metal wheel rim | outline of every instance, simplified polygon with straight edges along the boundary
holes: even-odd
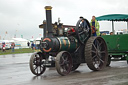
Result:
[[[71,56],[68,52],[64,51],[63,51],[59,53],[58,52],[57,58],[55,64],[56,64],[56,68],[58,73],[63,76],[67,75],[71,72],[72,64],[72,60]]]
[[[43,74],[46,69],[46,68],[43,64],[44,60],[45,59],[38,54],[39,53],[35,53],[31,56],[30,60],[30,64],[29,62],[30,69],[32,73],[38,76],[42,74]]]

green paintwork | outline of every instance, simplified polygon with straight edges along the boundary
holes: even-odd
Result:
[[[128,56],[126,56],[126,60],[128,60]]]
[[[114,55],[112,56],[120,55],[125,56],[125,59],[128,60],[128,34],[124,34],[120,35],[106,35],[102,36],[104,39],[107,45],[108,49],[109,55]]]
[[[110,52],[109,55],[124,55],[122,56],[128,55],[126,53],[122,53]]]
[[[68,51],[73,52],[77,49],[79,45],[78,41],[74,36],[74,41],[72,42],[67,38],[69,37],[58,37],[58,38],[60,42],[60,49],[58,50],[63,51]]]
[[[128,15],[126,14],[107,14],[109,15],[105,15],[97,17],[95,18],[99,21],[105,20],[112,21],[128,21]]]
[[[109,52],[121,52],[119,53],[124,52],[128,52],[128,34],[124,34],[120,35],[106,35],[102,36],[106,42],[107,43],[108,51]]]

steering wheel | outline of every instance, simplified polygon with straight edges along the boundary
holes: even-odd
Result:
[[[78,20],[77,24],[76,25],[75,32],[76,30],[76,35],[78,39],[81,44],[85,44],[85,43],[87,40],[91,35],[91,28],[89,23],[87,19],[83,19],[85,20]]]

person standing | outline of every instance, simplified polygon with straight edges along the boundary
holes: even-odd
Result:
[[[91,25],[92,33],[93,36],[100,36],[100,34],[99,27],[100,27],[99,23],[96,19],[95,16],[92,16],[92,19],[90,25]]]
[[[5,43],[2,43],[2,51],[5,52]]]
[[[15,43],[13,42],[12,41],[11,46],[12,52],[14,52]]]
[[[28,41],[27,43],[28,47],[30,47],[30,43]]]
[[[32,42],[31,47],[33,51],[34,48],[34,42]]]

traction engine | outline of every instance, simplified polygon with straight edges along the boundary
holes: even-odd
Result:
[[[47,6],[45,7],[46,13],[46,21],[43,22],[43,24],[39,25],[39,27],[44,29],[44,37],[41,39],[40,44],[40,52],[33,53],[31,56],[29,64],[30,65],[30,69],[32,73],[38,76],[44,73],[46,69],[46,67],[55,67],[58,73],[63,76],[66,75],[67,75],[72,72],[70,71],[75,71],[80,65],[82,63],[87,63],[87,65],[91,70],[96,71],[101,70],[106,66],[107,60],[108,55],[107,48],[106,44],[103,38],[99,36],[95,37],[91,36],[91,28],[89,23],[87,19],[84,19],[84,25],[82,25],[82,20],[78,20],[76,26],[64,25],[58,21],[53,24],[52,25],[51,11],[52,7],[51,6]]]

